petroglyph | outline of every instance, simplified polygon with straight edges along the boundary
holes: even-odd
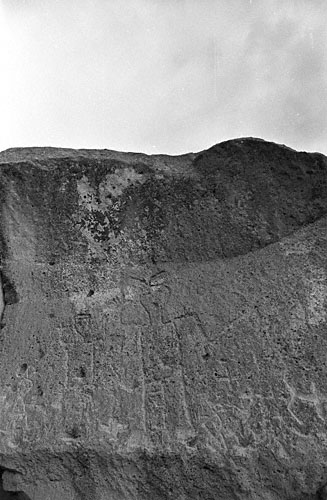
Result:
[[[68,354],[68,384],[73,385],[82,383],[85,384],[93,384],[93,348],[92,344],[72,344],[69,349]]]
[[[290,332],[300,330],[305,325],[307,318],[306,309],[304,305],[299,301],[297,301],[297,303],[291,309],[289,312],[289,326],[290,336],[292,333]]]
[[[102,306],[104,311],[107,305],[107,304],[113,301],[117,301],[117,302],[121,300],[121,290],[117,287],[113,287],[109,289],[110,290],[101,288],[94,290],[88,291],[87,295],[85,291],[81,292],[75,292],[70,294],[69,299],[74,305],[77,314],[83,314],[83,312],[89,308]]]
[[[311,252],[314,248],[315,244],[315,239],[308,240],[303,234],[303,239],[300,239],[300,234],[298,234],[296,239],[293,237],[284,238],[279,244],[280,248],[286,256],[300,255],[298,256],[306,255]]]
[[[206,445],[210,450],[216,453],[219,452],[219,453],[223,450],[227,450],[227,444],[225,438],[224,431],[224,427],[222,419],[222,414],[226,411],[220,404],[216,405],[211,402],[203,396],[200,397],[202,410],[198,426],[200,430],[203,429],[205,433]]]
[[[285,375],[283,380],[288,391],[290,395],[290,398],[287,407],[288,411],[297,422],[299,425],[304,425],[303,421],[294,413],[294,407],[297,400],[308,404],[314,408],[315,412],[319,419],[325,422],[326,418],[326,411],[325,406],[327,403],[327,396],[322,394],[318,391],[314,382],[312,380],[310,387],[310,393],[306,394],[302,392],[298,391],[287,381]]]
[[[25,433],[29,430],[28,421],[28,415],[26,407],[26,397],[31,391],[34,385],[30,377],[34,374],[34,367],[28,367],[23,373],[18,369],[16,379],[13,385],[7,385],[2,392],[0,399],[1,404],[0,409],[0,426],[1,432],[6,438],[8,446],[12,448],[17,448],[24,438]]]
[[[75,386],[66,391],[64,405],[64,427],[66,435],[61,438],[68,439],[90,438],[96,431],[96,420],[94,412],[94,402],[91,394],[87,393]]]
[[[155,289],[155,290],[166,284],[169,274],[165,271],[159,271],[159,272],[153,275],[149,278],[149,286]]]
[[[1,332],[0,437],[1,466],[18,466],[31,490],[42,475],[45,479],[44,495],[56,495],[54,476],[72,486],[56,494],[68,497],[76,489],[76,497],[133,499],[174,498],[313,498],[325,482],[327,399],[325,361],[327,306],[326,242],[327,178],[326,162],[319,157],[293,152],[262,141],[244,139],[224,143],[186,159],[102,152],[32,152],[11,163],[0,161],[1,264],[15,284],[20,301],[5,310]],[[2,296],[0,283],[0,317],[7,298]]]
[[[149,315],[147,311],[142,303],[127,302],[127,303],[123,305],[121,312],[121,325],[131,325],[133,324],[138,325],[147,325],[149,322]]]
[[[152,415],[157,413],[157,418],[151,428],[147,427],[150,433],[156,428],[160,429],[164,429],[166,439],[172,439],[177,434],[183,440],[194,434],[186,401],[184,382],[181,367],[181,356],[178,335],[174,324],[164,324],[152,331],[148,329],[145,330],[139,340],[139,346],[142,347],[143,366],[142,383],[142,398],[144,398],[144,405],[147,422],[153,418]],[[156,384],[147,382],[153,378],[157,380]]]
[[[145,403],[147,419],[147,428],[150,432],[158,431],[156,430],[163,431],[166,427],[166,416],[165,405],[164,390],[161,382],[153,382],[146,385],[146,392]]]
[[[80,313],[82,314],[78,314],[75,318],[75,326],[76,330],[81,336],[85,342],[91,342],[92,338],[91,321],[91,315],[88,313]]]
[[[99,424],[99,430],[107,434],[110,440],[117,442],[119,435],[123,432],[127,430],[128,426],[125,424],[121,424],[118,420],[111,418],[109,418],[106,424],[102,423]]]

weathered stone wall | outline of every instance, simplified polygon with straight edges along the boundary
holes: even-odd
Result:
[[[1,272],[4,308],[1,321],[0,370],[0,462],[5,490],[25,492],[30,499],[108,499],[116,500],[261,499],[322,499],[327,478],[327,404],[326,267],[327,161],[322,155],[301,153],[260,140],[244,139],[222,143],[202,153],[175,157],[117,153],[112,151],[14,150],[0,154],[1,218]]]

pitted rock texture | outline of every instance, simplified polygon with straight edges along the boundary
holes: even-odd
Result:
[[[132,500],[310,500],[327,498],[327,337],[326,333],[327,257],[327,159],[321,154],[302,153],[258,139],[247,138],[223,142],[203,152],[176,157],[102,151],[40,148],[9,150],[0,154],[1,241],[0,438],[1,487],[12,498],[39,500]]]

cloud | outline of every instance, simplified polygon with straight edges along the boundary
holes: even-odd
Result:
[[[85,0],[24,0],[0,0],[0,61],[2,72],[0,87],[0,149],[13,146],[42,145],[77,147],[105,147],[113,149],[177,154],[193,150],[197,151],[232,137],[255,135],[300,149],[327,151],[326,136],[327,77],[325,20],[327,12],[326,2],[318,0],[220,0]]]
[[[325,29],[323,20],[327,12],[325,6],[321,9],[313,8],[313,2],[303,2],[296,5],[290,4],[285,8],[275,12],[274,16],[263,23],[261,30],[258,26],[253,32],[253,39],[249,47],[249,58],[258,55],[261,61],[260,67],[264,69],[260,84],[265,95],[260,104],[255,111],[255,120],[260,123],[264,134],[272,133],[283,138],[285,142],[295,145],[300,148],[317,148],[326,151],[326,144],[325,140],[327,123],[326,118],[327,95],[325,83],[327,74],[326,57],[326,41]]]

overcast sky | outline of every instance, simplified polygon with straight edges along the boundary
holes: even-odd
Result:
[[[17,146],[51,146],[96,148],[176,154],[204,149],[224,140],[242,136],[255,136],[286,144],[296,149],[327,152],[327,0],[0,0],[0,150]]]

